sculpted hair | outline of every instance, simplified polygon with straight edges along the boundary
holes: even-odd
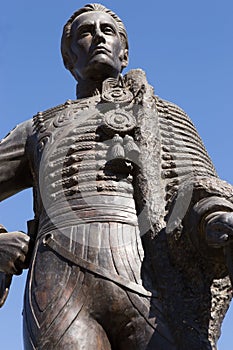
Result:
[[[93,4],[88,4],[76,11],[70,18],[65,25],[63,29],[63,32],[61,40],[61,51],[65,67],[72,72],[71,55],[71,29],[72,25],[78,16],[79,16],[84,13],[95,11],[98,11],[106,13],[110,15],[115,21],[117,25],[119,33],[121,37],[122,42],[125,46],[126,49],[128,49],[128,39],[126,30],[124,25],[120,18],[112,11],[100,4],[96,3],[91,3]]]

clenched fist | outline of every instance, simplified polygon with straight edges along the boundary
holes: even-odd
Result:
[[[0,271],[4,272],[8,274],[13,274],[18,275],[22,273],[22,270],[28,267],[27,265],[28,258],[26,260],[29,249],[29,244],[30,238],[24,233],[18,231],[14,232],[0,233]]]
[[[218,212],[211,215],[213,216],[209,218],[207,222],[206,229],[206,235],[207,243],[214,248],[218,248],[227,246],[228,244],[233,243],[233,212]]]

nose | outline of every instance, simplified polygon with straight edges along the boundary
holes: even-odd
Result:
[[[96,28],[95,34],[93,38],[93,43],[96,44],[101,43],[99,42],[103,42],[107,41],[105,39],[104,33],[101,30],[100,28]]]

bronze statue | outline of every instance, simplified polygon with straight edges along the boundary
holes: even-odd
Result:
[[[128,41],[125,27],[116,14],[99,4],[89,4],[74,13],[64,27],[61,45],[64,64],[78,82],[77,99],[39,113],[17,127],[0,142],[0,201],[28,187],[33,187],[35,218],[28,223],[28,236],[21,232],[9,232],[1,225],[0,230],[0,305],[5,301],[13,275],[29,267],[24,304],[24,345],[26,350],[38,349],[133,350],[186,350],[215,349],[220,332],[221,323],[231,300],[232,261],[233,205],[233,187],[218,178],[211,161],[195,128],[187,115],[177,106],[154,95],[143,70],[131,70],[123,77],[121,73],[128,63]]]

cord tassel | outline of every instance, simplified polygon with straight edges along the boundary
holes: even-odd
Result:
[[[124,159],[125,157],[125,152],[123,146],[123,138],[117,134],[116,133],[112,140],[112,145],[109,150],[108,154],[108,158],[109,160],[120,159]]]
[[[140,152],[139,148],[135,142],[132,136],[126,135],[124,139],[124,148],[126,156],[127,159],[137,164]]]

